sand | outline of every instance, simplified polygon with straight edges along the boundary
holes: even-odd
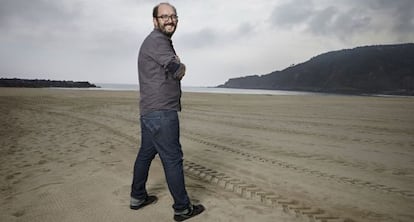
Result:
[[[371,221],[414,221],[414,98],[325,95],[302,95],[292,96],[183,93],[183,110],[180,114],[187,188],[191,198],[196,203],[203,203],[207,208],[206,212],[188,221]],[[156,157],[151,167],[148,190],[159,197],[158,202],[137,212],[128,208],[132,168],[140,142],[138,103],[138,93],[125,91],[64,90],[60,89],[24,89],[0,88],[0,221],[172,221],[172,201],[166,185],[160,160]]]

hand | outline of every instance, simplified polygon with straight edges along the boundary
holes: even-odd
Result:
[[[178,80],[180,80],[184,77],[186,70],[186,66],[182,63],[180,63],[180,68],[177,70],[175,78]]]
[[[180,59],[176,54],[175,59],[179,62],[177,63],[181,63]]]

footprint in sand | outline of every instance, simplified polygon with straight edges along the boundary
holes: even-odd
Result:
[[[7,180],[10,180],[14,178],[14,174],[12,174],[7,176],[6,177],[5,179]]]
[[[46,164],[47,162],[47,160],[39,160],[37,164],[40,165]]]
[[[25,215],[25,210],[20,210],[18,211],[17,211],[11,214],[15,217],[20,217],[24,215]]]

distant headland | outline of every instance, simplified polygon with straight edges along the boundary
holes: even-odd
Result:
[[[233,78],[218,87],[227,88],[258,89],[303,91],[348,94],[377,94],[400,95],[407,95],[414,96],[414,43],[406,44],[366,46],[329,52],[316,56],[301,64],[293,65],[281,71],[276,71],[263,75],[253,75],[237,78]]]
[[[8,78],[1,78],[0,81],[0,87],[15,87],[36,88],[58,87],[65,88],[97,88],[99,87],[94,84],[92,84],[86,81],[65,81],[53,80],[31,79],[30,79]]]

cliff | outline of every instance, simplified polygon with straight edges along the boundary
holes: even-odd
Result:
[[[256,75],[230,79],[224,84],[217,87],[230,88],[261,89],[303,91],[335,93],[356,94],[383,94],[414,95],[414,43],[406,44],[368,46],[329,52],[314,57],[304,63],[289,67],[281,71],[276,71],[262,76]]]

